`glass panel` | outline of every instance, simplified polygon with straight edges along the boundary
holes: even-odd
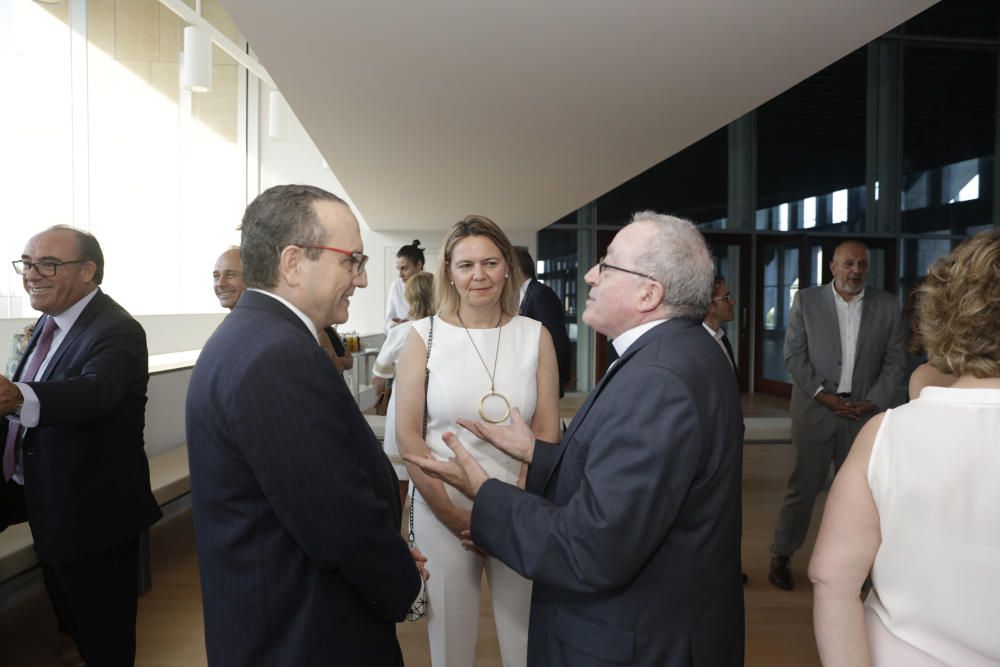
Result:
[[[578,276],[579,272],[578,251],[578,230],[548,229],[538,232],[538,255],[536,259],[536,268],[538,280],[553,289],[562,300],[567,331],[570,339],[572,359],[576,359],[579,346],[580,330],[579,317],[586,295],[582,300],[578,300]],[[570,384],[565,390],[570,391],[577,391],[577,373],[571,373]]]
[[[940,233],[966,235],[993,222],[993,186],[997,68],[997,50],[963,50],[907,44],[904,49],[903,72],[903,142],[902,181],[900,197],[901,229],[904,233]]]
[[[762,353],[761,365],[763,378],[781,382],[791,382],[791,378],[785,368],[783,358],[784,337],[787,326],[787,317],[793,298],[799,287],[799,254],[798,241],[783,243],[776,243],[766,246],[764,252],[762,298],[759,315],[761,317]]]
[[[114,261],[108,263],[107,280],[119,301],[135,314],[156,313],[212,312],[218,309],[210,284],[211,267],[221,250],[238,241],[236,229],[245,205],[245,152],[240,146],[238,121],[240,67],[216,47],[213,51],[212,92],[194,94],[181,88],[179,72],[183,46],[183,21],[155,0],[136,0],[126,5],[88,2],[88,96],[91,228]],[[238,43],[242,42],[219,2],[209,0],[204,7],[205,16]],[[130,278],[148,271],[149,254],[135,249],[153,249],[162,260],[157,265],[158,289],[151,292],[144,283]]]
[[[728,130],[724,127],[600,197],[597,202],[598,225],[625,225],[634,212],[648,209],[690,219],[697,223],[705,223],[702,228],[726,228],[728,188]]]
[[[830,232],[857,232],[863,229],[866,205],[865,171],[867,71],[867,56],[864,48],[854,52],[757,109],[758,183],[758,207],[755,226],[758,230],[781,231],[812,230]]]
[[[0,239],[1,259],[8,262],[20,257],[27,240],[38,231],[57,223],[70,224],[74,222],[73,158],[72,35],[69,23],[69,3],[45,4],[25,0],[17,2],[3,2],[0,17],[4,24],[0,31],[0,74],[4,75],[6,89],[3,116],[9,123],[0,142],[0,192],[6,207]],[[2,268],[3,278],[0,282],[0,318],[36,317],[27,300],[21,281],[7,262]],[[8,341],[4,340],[0,354],[6,354]]]

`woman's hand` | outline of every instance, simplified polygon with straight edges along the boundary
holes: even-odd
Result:
[[[464,549],[483,557],[489,557],[489,554],[474,544],[471,538],[471,530],[468,530],[461,533],[460,540]]]
[[[444,515],[438,517],[444,524],[455,536],[461,540],[463,533],[467,533],[471,528],[471,511],[457,507],[452,505]]]

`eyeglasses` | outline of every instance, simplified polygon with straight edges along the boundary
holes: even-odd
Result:
[[[42,277],[52,277],[56,275],[58,267],[69,264],[84,263],[92,260],[78,259],[80,260],[62,261],[44,261],[34,262],[26,260],[18,260],[12,261],[12,265],[15,271],[18,275],[25,275],[34,268],[37,274]]]
[[[728,301],[732,301],[731,291],[711,299],[712,302],[722,300]]]
[[[602,275],[606,269],[611,269],[627,273],[648,279],[658,283],[660,282],[659,280],[650,275],[624,268],[609,264],[605,262],[605,257],[601,257],[598,262],[599,274]]]
[[[367,255],[357,251],[352,251],[331,247],[319,245],[301,245],[297,247],[326,250],[350,257],[352,261],[352,267],[354,275],[360,275],[365,272],[366,265],[369,258]]]

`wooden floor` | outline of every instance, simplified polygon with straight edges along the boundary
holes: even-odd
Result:
[[[751,582],[746,587],[747,665],[765,667],[807,667],[819,664],[811,626],[811,590],[804,571],[816,535],[815,519],[806,544],[793,563],[797,588],[791,592],[781,591],[767,583],[768,548],[785,484],[793,462],[791,445],[755,444],[745,446],[743,498],[744,515],[743,564]],[[206,664],[197,565],[194,549],[194,533],[190,512],[186,512],[153,529],[153,590],[139,599],[137,667],[195,667]],[[38,594],[11,611],[0,614],[0,663],[5,667],[57,667],[56,649],[58,638],[45,594]],[[430,667],[424,622],[400,624],[399,635],[408,667]],[[497,667],[501,664],[492,613],[484,595],[476,666]],[[764,398],[753,398],[743,403],[746,416],[779,416],[787,413],[782,402]],[[571,396],[564,400],[565,414],[571,414],[580,399]],[[822,495],[816,511],[817,518],[824,499]]]

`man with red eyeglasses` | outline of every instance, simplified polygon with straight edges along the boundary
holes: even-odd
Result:
[[[410,552],[399,531],[401,516],[396,475],[344,382],[319,343],[326,327],[347,321],[351,296],[368,283],[359,224],[344,201],[316,187],[290,185],[273,187],[257,197],[244,214],[240,251],[247,290],[205,345],[190,379],[186,414],[193,504],[203,596],[208,663],[213,666],[300,665],[403,665],[394,623],[402,620],[421,590],[423,556]]]

